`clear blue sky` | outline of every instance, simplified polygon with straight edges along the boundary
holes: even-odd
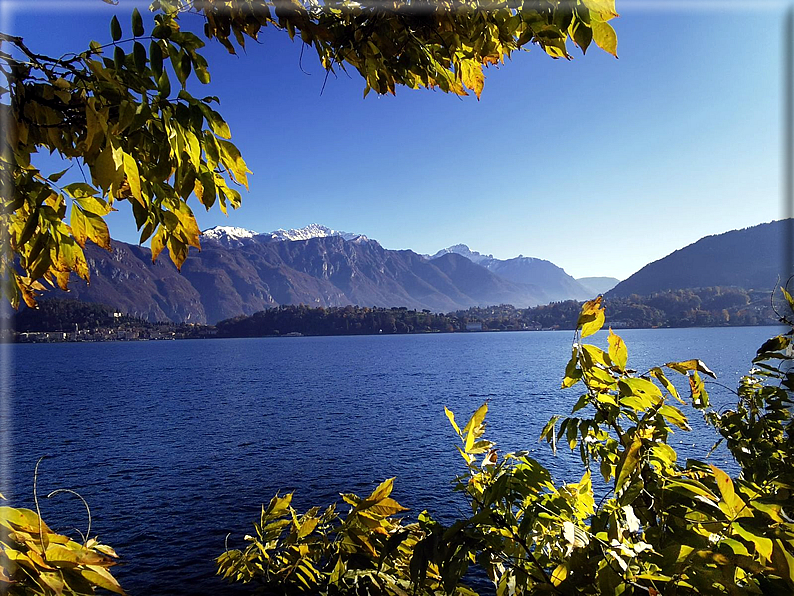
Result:
[[[329,78],[322,94],[324,72],[309,49],[300,62],[301,45],[273,29],[237,57],[212,42],[205,50],[213,79],[204,94],[220,96],[222,112],[253,174],[242,208],[226,217],[217,209],[208,213],[195,201],[193,207],[201,228],[229,224],[259,231],[303,226],[315,222],[346,231],[363,233],[389,248],[431,253],[458,242],[502,259],[520,255],[549,259],[576,277],[602,275],[625,278],[643,266],[705,236],[782,217],[782,76],[784,3],[729,3],[618,2],[618,61],[593,46],[585,57],[573,47],[574,61],[553,60],[537,49],[517,54],[504,66],[489,69],[481,101],[422,90],[398,89],[396,97],[362,97],[364,82],[356,75]],[[32,48],[55,54],[84,49],[90,40],[109,41],[108,21],[114,13],[126,28],[133,5],[144,11],[149,4],[122,0],[117,7],[90,0],[83,2],[3,2],[2,28],[23,36]],[[111,217],[111,235],[118,240],[138,242],[132,215],[126,210]],[[199,19],[185,15],[182,27],[200,29]]]

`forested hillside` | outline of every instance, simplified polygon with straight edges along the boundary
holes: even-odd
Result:
[[[772,290],[778,280],[785,282],[788,276],[784,274],[786,237],[792,230],[792,220],[780,220],[743,229],[705,237],[659,260],[649,264],[607,292],[606,297],[624,297],[634,294],[646,296],[657,292],[718,286],[724,287],[732,286],[749,290]]]

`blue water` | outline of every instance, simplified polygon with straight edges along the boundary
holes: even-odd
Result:
[[[503,450],[527,449],[551,467],[558,481],[578,480],[581,474],[576,458],[561,449],[556,458],[536,437],[553,413],[567,413],[579,395],[578,387],[564,392],[558,387],[570,352],[572,332],[525,332],[379,336],[278,338],[126,343],[15,345],[4,347],[12,387],[0,410],[3,446],[0,491],[17,506],[32,507],[33,470],[38,457],[48,455],[39,468],[39,497],[61,487],[76,490],[90,503],[93,519],[92,534],[116,548],[123,562],[112,571],[130,594],[243,594],[215,577],[214,558],[223,551],[227,533],[230,547],[240,547],[260,509],[277,491],[297,491],[293,503],[300,508],[337,501],[339,492],[369,493],[380,480],[396,475],[394,496],[416,514],[424,508],[447,521],[463,508],[450,489],[450,481],[461,469],[453,432],[442,411],[446,404],[462,422],[486,400],[490,400],[488,435]],[[720,383],[734,389],[760,343],[780,330],[768,328],[621,330],[629,350],[629,365],[641,370],[669,361],[701,357],[718,375]],[[42,515],[52,528],[78,537],[72,528],[86,529],[86,513],[79,499],[62,493],[51,499],[41,498]],[[703,458],[714,440],[698,423],[694,433],[678,433],[671,442],[686,456]],[[730,391],[712,384],[712,398],[718,407],[731,401]],[[730,465],[724,450],[711,458],[717,465]],[[606,344],[603,331],[591,343]]]

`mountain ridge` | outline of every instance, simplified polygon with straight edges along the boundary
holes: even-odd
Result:
[[[550,261],[534,257],[520,256],[503,260],[471,250],[466,244],[456,244],[439,251],[429,258],[432,260],[451,253],[460,255],[508,280],[513,282],[532,285],[542,289],[549,302],[572,299],[579,300],[586,300],[593,297],[591,292],[561,268]]]
[[[386,250],[376,241],[357,234],[350,241],[338,234],[312,237],[304,240],[276,241],[270,238],[238,233],[206,238],[200,252],[191,252],[179,272],[164,255],[153,264],[149,248],[114,241],[112,255],[90,244],[85,248],[92,284],[72,278],[68,298],[110,305],[130,315],[153,321],[210,323],[284,304],[302,304],[327,307],[353,305],[387,307],[398,306],[442,312],[506,301],[532,307],[546,300],[544,294],[535,287],[506,280],[462,257],[456,267],[445,260],[435,262],[409,250]],[[478,283],[471,283],[467,276],[478,278]],[[464,267],[468,272],[465,276],[459,273]]]
[[[789,275],[784,270],[786,258],[783,254],[786,236],[791,233],[794,219],[783,219],[718,234],[706,236],[645,266],[607,292],[606,296],[624,297],[632,294],[645,295],[670,290],[715,286],[736,287],[771,290],[779,278],[784,284]]]

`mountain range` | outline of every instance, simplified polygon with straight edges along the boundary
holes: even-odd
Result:
[[[322,307],[353,305],[391,307],[395,306],[444,312],[475,306],[510,304],[525,307],[566,299],[586,299],[592,294],[555,264],[543,260],[523,257],[502,261],[489,257],[478,264],[464,254],[477,254],[460,244],[430,257],[407,250],[386,250],[376,241],[359,234],[349,234],[314,224],[305,228],[259,234],[242,228],[218,227],[203,232],[201,252],[192,252],[178,272],[166,257],[152,264],[150,249],[114,241],[112,254],[90,244],[85,251],[91,275],[90,285],[78,279],[71,280],[69,298],[109,305],[127,314],[152,321],[210,323],[284,304],[303,304]]]
[[[622,283],[612,278],[585,278],[576,280],[550,261],[523,256],[502,260],[472,250],[461,243],[427,256],[408,250],[389,250],[364,235],[341,232],[315,224],[300,229],[282,230],[261,234],[240,228],[218,227],[203,232],[201,252],[192,251],[179,272],[165,256],[152,265],[149,248],[114,241],[112,254],[91,244],[85,249],[91,277],[90,285],[73,277],[67,298],[105,304],[130,315],[153,321],[211,323],[281,305],[399,307],[445,313],[476,306],[508,304],[521,308],[565,300],[586,300],[606,291],[606,296],[648,295],[665,290],[713,286],[734,286],[749,289],[772,288],[782,271],[784,234],[791,219],[707,237],[641,269]]]

